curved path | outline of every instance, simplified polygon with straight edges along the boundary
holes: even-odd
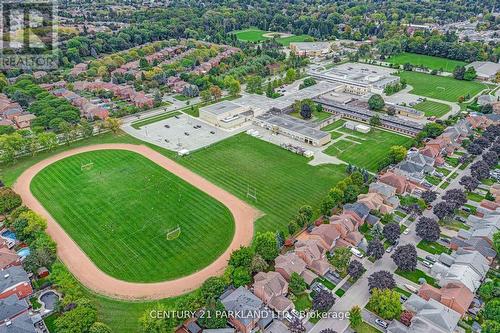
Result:
[[[181,295],[197,288],[210,276],[221,274],[226,266],[231,252],[243,245],[250,245],[253,235],[253,225],[260,212],[236,197],[189,170],[148,147],[142,145],[124,144],[102,144],[78,148],[55,155],[36,164],[24,171],[13,186],[14,190],[21,196],[24,204],[45,218],[48,223],[47,232],[58,245],[58,256],[81,283],[97,293],[115,298],[132,300],[145,299],[159,299]],[[154,283],[136,283],[123,281],[110,276],[99,269],[55,220],[32,194],[30,190],[30,183],[37,173],[47,166],[57,161],[79,153],[107,149],[118,149],[132,151],[140,154],[208,194],[226,206],[233,215],[235,223],[235,234],[232,241],[226,251],[211,264],[203,269],[192,274],[178,279]]]

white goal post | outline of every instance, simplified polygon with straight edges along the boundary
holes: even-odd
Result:
[[[181,227],[178,225],[172,229],[168,231],[167,231],[166,235],[166,239],[169,240],[173,240],[179,237],[181,233]]]
[[[93,168],[94,164],[93,162],[88,162],[90,163],[82,164],[81,167],[81,171],[87,171]]]

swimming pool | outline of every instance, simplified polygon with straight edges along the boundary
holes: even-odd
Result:
[[[26,248],[23,248],[18,251],[17,250],[17,254],[21,257],[26,257],[30,254],[30,250],[27,246]]]
[[[40,296],[40,301],[44,303],[45,307],[45,309],[50,310],[54,310],[59,299],[59,297],[56,293],[52,291],[48,291]]]
[[[10,230],[5,230],[7,231],[2,232],[1,236],[5,238],[10,238],[8,239],[16,240],[16,236],[14,232]]]

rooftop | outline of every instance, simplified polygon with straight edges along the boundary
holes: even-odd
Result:
[[[257,117],[256,118],[262,121],[264,121],[271,125],[280,127],[285,129],[307,137],[319,140],[325,137],[330,136],[330,133],[319,130],[309,126],[309,124],[303,120],[286,115],[275,115],[268,113]]]

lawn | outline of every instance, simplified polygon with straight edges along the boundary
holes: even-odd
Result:
[[[423,250],[432,254],[451,253],[450,249],[436,242],[429,242],[425,240],[421,240],[417,245],[417,247]]]
[[[173,96],[174,99],[181,101],[186,101],[190,99],[191,98],[184,95],[180,94]]]
[[[467,198],[472,201],[476,202],[480,202],[485,198],[479,194],[472,192],[467,192]]]
[[[336,131],[348,134],[358,140],[360,144],[356,144],[351,141],[344,140],[342,139],[330,145],[324,152],[329,155],[338,157],[342,160],[370,171],[377,171],[380,163],[388,157],[391,146],[397,145],[410,146],[414,140],[404,136],[379,129],[374,128],[368,133],[362,133],[343,128],[336,128]]]
[[[448,113],[451,109],[449,105],[437,102],[427,100],[413,106],[414,109],[424,112],[426,117],[431,117],[433,116],[438,118],[443,116]]]
[[[458,66],[465,66],[466,62],[439,57],[410,53],[405,52],[397,55],[392,56],[386,60],[387,62],[402,65],[406,63],[409,63],[415,66],[419,66],[421,65],[430,69],[441,70],[441,69],[446,72],[452,72]]]
[[[417,284],[419,284],[419,280],[420,278],[424,278],[427,282],[429,284],[438,288],[439,288],[434,278],[429,276],[424,272],[418,269],[415,269],[415,271],[403,271],[398,268],[395,272],[397,274]]]
[[[408,84],[414,88],[410,93],[422,96],[453,102],[457,102],[460,96],[467,96],[468,94],[472,97],[489,86],[485,84],[473,81],[469,81],[457,80],[451,77],[445,77],[415,72],[404,71],[398,74],[401,78],[406,80]]]
[[[163,120],[173,117],[177,115],[181,114],[181,112],[175,111],[171,112],[170,112],[151,117],[147,118],[137,121],[134,122],[130,125],[135,129],[139,129],[144,126]]]
[[[303,293],[301,294],[294,297],[296,297],[294,301],[293,302],[297,311],[304,311],[311,308],[312,306],[312,302],[307,293]]]
[[[295,42],[309,42],[314,40],[311,36],[307,35],[297,35],[293,36],[281,38],[278,38],[277,41],[280,44],[284,46],[288,46],[290,43]]]
[[[152,282],[168,280],[188,275],[205,267],[215,260],[230,245],[234,232],[233,217],[226,207],[208,195],[137,153],[119,150],[104,150],[78,154],[59,161],[43,169],[34,179],[31,185],[32,192],[65,230],[100,269],[112,276],[122,280],[138,282]],[[178,226],[182,229],[179,238],[167,240],[167,233]],[[93,162],[93,168],[81,171],[81,165]]]
[[[397,287],[394,290],[403,295],[407,297],[410,297],[412,293],[407,290]]]
[[[235,34],[238,40],[246,42],[257,42],[266,40],[269,39],[263,36],[263,35],[267,33],[268,33],[268,31],[264,31],[257,28],[252,28],[248,29],[231,32]]]
[[[308,159],[261,140],[245,134],[239,134],[235,136],[182,158],[178,161],[190,169],[260,209],[265,215],[256,222],[256,231],[275,231],[279,228],[287,233],[286,228],[288,222],[302,205],[309,204],[316,210],[324,196],[328,193],[329,189],[345,176],[345,166],[332,164],[313,166],[307,164]],[[249,186],[257,194],[257,202],[247,196]]]
[[[331,131],[338,128],[342,127],[345,123],[346,121],[342,119],[340,119],[322,128],[321,130],[326,131]]]
[[[353,327],[357,333],[379,333],[382,332],[369,324],[365,322],[362,322],[361,324],[355,327]]]

